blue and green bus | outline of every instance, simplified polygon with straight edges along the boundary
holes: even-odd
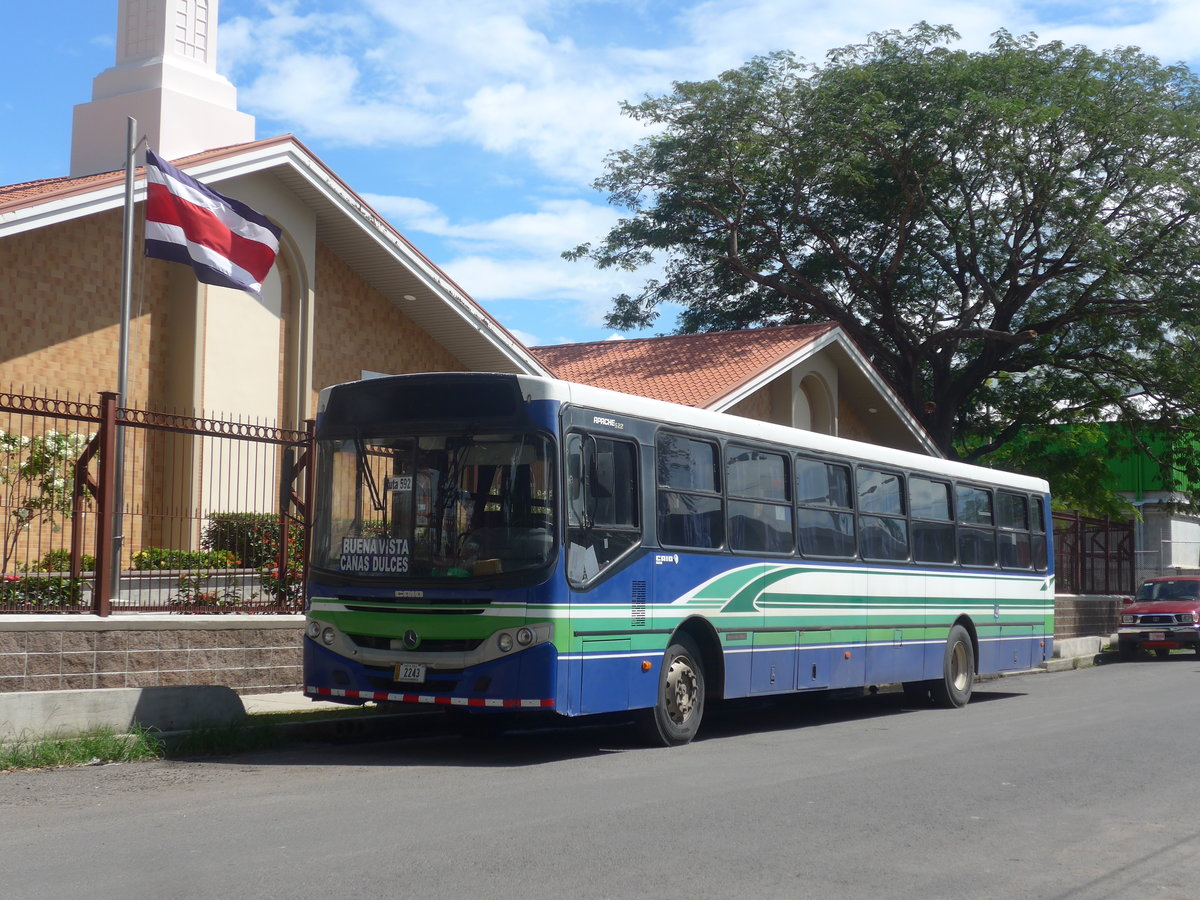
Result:
[[[1054,592],[1048,487],[1044,481],[898,450],[554,380],[505,374],[447,373],[397,376],[333,386],[320,394],[304,646],[305,692],[323,700],[441,705],[462,715],[541,710],[572,716],[631,711],[649,740],[664,745],[687,743],[696,734],[707,704],[722,699],[899,683],[911,696],[957,707],[968,703],[976,675],[1034,667],[1052,652]]]

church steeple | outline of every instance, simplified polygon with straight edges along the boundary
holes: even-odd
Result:
[[[254,118],[236,109],[236,88],[216,70],[218,0],[119,0],[116,64],[93,79],[92,100],[74,108],[71,176],[81,176],[123,167],[127,116],[135,116],[151,147],[168,159],[254,139]]]

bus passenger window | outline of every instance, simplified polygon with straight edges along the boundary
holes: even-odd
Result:
[[[661,432],[656,441],[658,486],[657,519],[659,543],[664,546],[716,549],[724,545],[724,513],[720,490],[717,449],[714,443]]]
[[[995,567],[997,560],[996,533],[993,527],[994,521],[991,491],[960,484],[956,488],[956,504],[959,524],[958,535],[959,561],[962,565]]]
[[[801,552],[804,556],[850,558],[856,554],[855,524],[852,509],[850,470],[848,466],[797,456],[795,478],[797,503],[796,528]]]
[[[1031,551],[1033,566],[1037,571],[1046,571],[1048,566],[1047,537],[1045,531],[1045,507],[1043,498],[1033,498],[1033,514],[1031,544]]]
[[[857,470],[857,494],[859,513],[859,549],[863,559],[894,561],[908,560],[909,556],[908,532],[903,493],[903,477],[897,474],[861,467]]]
[[[917,562],[949,564],[956,561],[956,544],[950,497],[950,487],[948,483],[910,475],[909,486],[913,559]]]
[[[793,513],[790,501],[790,487],[787,475],[787,461],[785,455],[731,445],[726,450],[726,483],[729,496],[728,525],[730,547],[736,551],[771,553],[791,553],[793,549],[792,527]]]
[[[1032,565],[1031,537],[1029,533],[1029,514],[1028,497],[1003,491],[999,491],[996,496],[999,531],[998,536],[999,559],[1001,567],[1012,569],[1030,569]]]

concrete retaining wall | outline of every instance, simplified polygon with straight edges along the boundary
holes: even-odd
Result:
[[[0,616],[0,692],[125,688],[153,688],[186,685],[223,685],[239,693],[264,693],[300,689],[302,615],[257,615],[253,616],[129,614],[103,618],[92,616]]]
[[[138,689],[102,689],[87,691],[49,691],[0,693],[0,742],[71,735],[99,728],[110,728],[119,733],[127,732],[135,725],[164,732],[182,731],[203,726],[223,726],[244,720],[247,714],[239,696],[227,687],[211,686],[181,686]]]

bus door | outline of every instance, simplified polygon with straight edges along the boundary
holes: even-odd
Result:
[[[566,438],[567,514],[566,568],[571,600],[570,621],[572,655],[578,662],[572,684],[577,684],[577,709],[581,714],[623,710],[640,701],[630,696],[637,651],[641,650],[640,632],[650,631],[647,620],[647,571],[631,561],[641,538],[637,445],[633,441],[587,432],[572,431]],[[650,690],[646,705],[653,705],[655,694]]]

